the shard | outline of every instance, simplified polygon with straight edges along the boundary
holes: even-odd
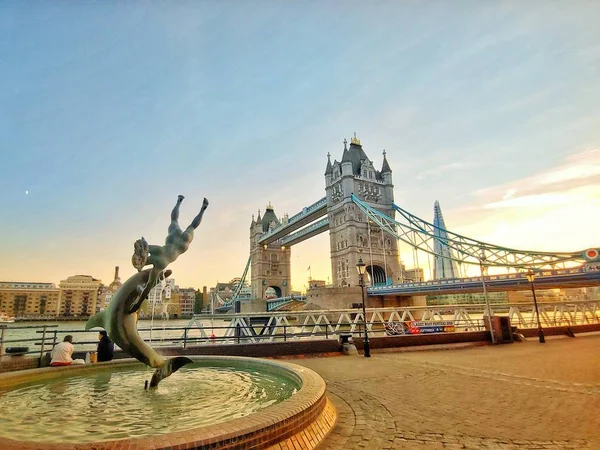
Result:
[[[448,244],[448,237],[440,205],[437,199],[434,204],[434,218],[433,222],[434,226],[434,250],[435,254],[434,259],[434,270],[433,279],[446,279],[459,277],[459,273],[456,265],[456,261],[449,259],[451,256],[451,250]]]

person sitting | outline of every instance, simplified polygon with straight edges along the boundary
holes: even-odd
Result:
[[[114,354],[114,343],[109,337],[105,330],[101,330],[98,337],[99,341],[97,347],[97,362],[112,361]]]
[[[51,353],[51,366],[64,366],[74,364],[83,364],[86,362],[81,359],[72,360],[72,355],[74,351],[74,347],[72,343],[73,338],[72,335],[66,335],[63,340],[63,342],[56,345],[53,349]]]

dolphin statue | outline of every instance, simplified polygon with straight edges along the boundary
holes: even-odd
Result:
[[[189,357],[176,357],[168,359],[159,354],[142,339],[137,330],[138,311],[145,297],[140,298],[138,287],[147,285],[152,269],[146,269],[135,274],[126,281],[114,295],[106,309],[91,317],[86,324],[85,331],[95,327],[101,327],[105,329],[113,342],[123,350],[145,364],[156,369],[150,383],[150,387],[156,387],[161,380],[167,377],[184,365],[193,362]],[[165,277],[170,276],[171,270],[165,271]]]

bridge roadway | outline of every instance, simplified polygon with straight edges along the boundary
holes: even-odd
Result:
[[[305,208],[299,213],[289,218],[287,222],[280,226],[269,231],[260,238],[258,242],[262,245],[266,245],[275,241],[326,215],[327,213],[327,199],[325,197]],[[309,238],[310,236],[305,236],[302,240]],[[292,245],[292,243],[288,243],[287,245]]]
[[[483,292],[482,277],[471,277],[467,278],[447,279],[423,282],[405,283],[397,285],[367,287],[368,296],[385,296],[389,295],[400,296],[428,295]],[[536,289],[573,288],[600,286],[600,268],[580,268],[543,270],[535,277],[534,284]],[[492,275],[484,277],[487,291],[492,292],[529,290],[531,286],[524,273],[512,273],[514,274]]]

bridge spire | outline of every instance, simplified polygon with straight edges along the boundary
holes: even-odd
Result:
[[[383,153],[383,163],[381,173],[392,173],[392,171],[390,167],[386,157],[386,152],[384,148]]]
[[[332,166],[330,159],[330,153],[328,153],[327,156],[328,159],[326,168],[325,175],[329,175],[333,173]]]
[[[348,149],[347,148],[347,140],[345,137],[343,141],[344,145],[344,150]]]

